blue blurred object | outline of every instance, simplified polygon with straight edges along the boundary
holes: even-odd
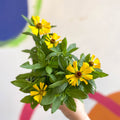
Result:
[[[22,16],[22,14],[27,17],[28,15],[28,11],[27,0],[0,0],[0,41],[8,41],[8,40],[16,38],[22,31],[26,24],[26,21],[22,18],[21,14]]]

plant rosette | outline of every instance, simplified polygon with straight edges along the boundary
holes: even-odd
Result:
[[[105,77],[109,75],[105,73],[101,70],[101,64],[98,58],[94,57],[96,56],[91,54],[85,55],[83,52],[80,56],[80,58],[78,58],[72,53],[78,49],[75,43],[71,44],[67,47],[67,38],[61,39],[59,35],[55,33],[51,33],[51,28],[56,27],[54,26],[53,26],[44,19],[41,19],[41,21],[39,16],[34,16],[33,15],[31,19],[29,19],[24,16],[23,17],[29,24],[29,28],[30,28],[32,32],[23,32],[23,34],[28,35],[30,35],[33,39],[35,43],[35,46],[31,49],[26,49],[22,51],[29,54],[29,59],[33,62],[30,65],[29,61],[28,61],[21,65],[22,68],[31,69],[31,72],[18,75],[15,81],[11,81],[15,86],[20,87],[20,91],[29,94],[22,99],[21,102],[25,103],[29,103],[31,104],[31,108],[33,109],[39,104],[43,107],[46,112],[50,107],[51,109],[52,114],[53,113],[58,109],[60,105],[65,104],[70,110],[75,111],[76,111],[76,104],[74,100],[74,98],[78,99],[82,101],[87,98],[89,93],[95,94],[96,88],[95,79]]]

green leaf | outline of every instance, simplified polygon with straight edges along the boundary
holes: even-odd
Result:
[[[59,49],[58,49],[55,47],[49,49],[57,53],[60,52]]]
[[[89,54],[85,57],[85,61],[88,62],[89,62],[90,58],[90,54]]]
[[[43,77],[39,77],[32,83],[35,84],[39,84],[40,82],[44,82],[45,84],[46,80],[46,77],[45,76]]]
[[[100,78],[99,77],[99,76],[96,72],[92,72],[93,78],[94,79]]]
[[[29,62],[25,62],[25,63],[20,66],[20,67],[28,69],[40,69],[44,67],[44,65],[39,63],[38,63],[31,65],[30,66]]]
[[[61,43],[61,48],[64,54],[65,53],[66,53],[67,44],[67,40],[68,39],[64,38]]]
[[[94,80],[90,80],[88,81],[90,85],[91,84],[94,88],[96,92],[96,85]]]
[[[40,44],[39,43],[41,40],[39,36],[33,35],[33,40],[35,41],[37,48]]]
[[[34,75],[32,76],[41,77],[47,75],[45,68],[41,68],[43,69],[39,69],[35,70],[32,74]]]
[[[34,100],[33,100],[31,104],[31,108],[34,109],[38,104],[38,102]]]
[[[31,58],[33,63],[33,64],[38,63],[37,48],[35,47],[34,46],[31,50],[29,58]]]
[[[53,70],[51,70],[53,69],[49,66],[46,67],[46,72],[49,74],[51,74]]]
[[[92,72],[93,78],[94,79],[101,77],[100,78],[108,76],[109,75],[103,72],[95,71]]]
[[[16,80],[11,82],[12,84],[18,87],[25,88],[27,86],[31,86],[31,82],[28,81],[23,79],[18,79]]]
[[[23,88],[20,88],[20,92],[21,91],[25,93],[31,93],[29,92],[35,89],[32,87],[32,83],[30,87],[29,85]]]
[[[98,68],[94,68],[95,71],[102,72],[102,70]]]
[[[45,42],[44,43],[45,40],[43,36],[40,41],[42,44],[41,43],[41,48],[44,52],[47,57],[51,52],[51,50],[49,50]],[[45,36],[46,36],[46,35],[45,34]]]
[[[23,32],[22,34],[33,36],[35,36],[35,35],[29,32]]]
[[[64,72],[60,71],[55,74],[56,75],[64,75],[66,73]]]
[[[30,25],[34,26],[33,22],[26,17],[27,16],[22,15],[22,16]]]
[[[29,53],[32,51],[28,49],[24,49],[26,50],[22,50],[22,52]]]
[[[42,49],[38,49],[37,53],[39,61],[37,61],[41,64],[45,65],[45,54]]]
[[[54,89],[54,94],[58,94],[63,92],[66,88],[68,84],[69,83],[65,83],[59,86],[54,88],[53,91]]]
[[[88,94],[90,93],[94,94],[95,93],[95,89],[94,86],[92,86],[89,82],[87,85],[84,83],[82,83],[82,84],[84,88],[84,92]]]
[[[85,56],[83,52],[80,57],[80,59],[78,63],[80,67],[82,66],[84,61],[85,61]]]
[[[50,85],[49,84],[49,88],[54,88],[59,86],[66,82],[65,80],[60,80],[62,81],[58,81]]]
[[[78,59],[75,55],[71,55],[71,58],[72,56],[74,60],[77,61],[78,61]]]
[[[49,63],[50,67],[55,68],[59,69],[58,68],[58,57],[54,56],[56,57],[52,57]]]
[[[48,55],[46,58],[46,60],[50,59],[52,57],[57,56],[57,53],[55,52],[53,52],[49,54]]]
[[[49,75],[50,79],[51,84],[52,83],[56,82],[56,78],[55,75],[51,74]]]
[[[73,88],[69,88],[66,90],[66,94],[67,94],[72,97],[74,98],[81,99],[85,99],[89,96],[86,94],[81,90],[77,88],[75,88],[71,87]]]
[[[52,109],[51,112],[53,113],[58,109],[61,104],[61,97],[59,95],[55,100],[52,105]]]
[[[97,72],[99,71],[95,72],[100,76],[98,77],[104,77],[108,76],[108,74],[103,72]]]
[[[53,90],[51,89],[49,89],[46,95],[42,98],[41,105],[48,105],[53,103],[55,99],[56,98]]]
[[[68,61],[64,58],[66,57],[60,56],[58,58],[58,63],[60,67],[62,70],[66,70],[67,65],[68,67]]]
[[[25,74],[20,74],[15,78],[18,79],[27,79],[32,76],[32,73],[23,73]]]
[[[51,28],[58,27],[56,25],[52,25]]]
[[[61,95],[61,105],[65,103],[64,102],[68,96],[67,96],[65,92],[63,92],[59,95]]]
[[[44,110],[47,111],[50,107],[52,105],[43,105]]]
[[[68,97],[65,102],[65,105],[71,110],[75,112],[76,110],[76,104],[73,98],[68,96]]]
[[[77,48],[75,43],[72,44],[71,43],[67,49],[67,52],[70,53],[71,53],[77,50],[79,48]]]
[[[27,103],[32,103],[33,99],[32,96],[28,95],[29,96],[25,96],[20,102]]]

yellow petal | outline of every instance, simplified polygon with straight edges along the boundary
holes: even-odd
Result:
[[[60,41],[61,41],[63,40],[58,40],[55,44],[55,48],[57,46]]]
[[[41,95],[37,95],[33,97],[35,101],[36,100],[39,104],[41,102],[42,98],[42,96]]]
[[[71,72],[71,73],[75,73],[75,71],[73,67],[72,68],[71,63],[67,68],[67,70]]]
[[[93,68],[101,68],[101,64],[100,63],[98,64],[93,66]]]
[[[39,91],[40,90],[38,86],[37,85],[36,83],[35,85],[33,85],[34,88]]]
[[[68,80],[69,84],[73,85],[71,86],[76,86],[77,85],[78,87],[78,78],[74,76],[75,77],[72,77]]]
[[[43,91],[43,96],[45,96],[47,92],[45,91]]]
[[[58,45],[59,41],[58,40],[55,44],[55,47]]]
[[[85,69],[89,68],[89,64],[87,62],[83,62],[83,64],[81,68],[80,67],[80,72],[85,71]]]
[[[39,94],[40,93],[36,91],[32,91],[30,92],[31,96],[34,96]]]
[[[49,34],[47,34],[47,37],[45,38],[47,41],[51,41],[49,40],[51,39]]]
[[[93,75],[82,75],[83,78],[87,80],[89,80],[93,79]]]
[[[44,33],[43,29],[40,29],[39,32],[40,35],[43,35]]]
[[[40,82],[40,89],[43,90],[44,84],[45,83]]]
[[[51,26],[49,22],[47,22],[42,26],[47,29],[51,29]]]
[[[86,86],[88,83],[85,79],[81,78],[80,78],[80,82],[81,81],[85,82]]]
[[[32,19],[35,25],[37,24],[37,22],[35,16],[32,16]]]
[[[34,26],[30,26],[30,25],[27,27],[31,28],[33,34],[37,36],[38,34],[38,29]]]
[[[42,97],[40,94],[39,103],[41,103]]]
[[[46,23],[47,25],[47,21],[44,19],[42,19],[41,24],[45,25]]]
[[[48,50],[50,48],[53,48],[53,44],[50,43],[48,46]]]
[[[98,58],[97,57],[94,61],[95,64],[99,64],[100,62]]]
[[[94,71],[93,67],[90,67],[91,70]]]
[[[37,23],[41,22],[40,21],[40,17],[38,16],[35,17]]]
[[[56,40],[60,38],[60,36],[59,36],[55,33],[53,33],[52,39],[55,39]]]
[[[44,28],[44,32],[45,34],[50,33],[50,29],[46,28],[45,30]]]
[[[77,61],[74,61],[73,64],[74,69],[77,71],[78,71]]]
[[[50,42],[49,41],[45,41],[46,45],[49,46]]]
[[[45,85],[44,90],[46,90],[47,86],[48,85]]]
[[[73,74],[70,75],[67,75],[65,76],[67,80],[68,79],[76,76]]]
[[[40,35],[41,35],[45,34],[50,33],[50,29],[48,28],[42,27],[42,29],[40,29],[39,33],[40,31]]]
[[[91,73],[93,73],[91,72],[95,70],[91,67],[86,68],[83,72],[82,70],[82,74],[87,74]]]
[[[95,56],[96,55],[92,55],[91,60],[92,62],[94,60]]]

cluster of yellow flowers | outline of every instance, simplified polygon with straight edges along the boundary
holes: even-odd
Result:
[[[93,75],[90,74],[94,71],[94,68],[100,68],[100,62],[98,58],[95,58],[95,55],[92,55],[92,56],[88,63],[87,62],[83,62],[83,63],[82,67],[78,70],[77,60],[73,62],[73,67],[70,63],[69,65],[66,69],[71,73],[67,75],[65,75],[65,77],[68,81],[69,84],[73,86],[78,86],[78,82],[79,80],[85,82],[86,86],[88,84],[87,80],[89,80],[93,79]],[[37,36],[39,35],[43,35],[46,34],[46,38],[45,42],[48,48],[49,49],[53,47],[55,47],[60,43],[58,42],[63,41],[58,39],[60,39],[60,35],[59,37],[56,33],[51,34],[51,35],[49,34],[51,30],[51,26],[49,22],[48,22],[44,19],[41,20],[41,23],[40,21],[40,17],[38,16],[32,16],[32,19],[34,23],[34,26],[30,25],[29,24],[29,28],[31,28],[33,34]],[[37,84],[33,85],[33,88],[37,91],[32,91],[30,92],[31,96],[35,96],[33,97],[39,104],[41,101],[43,96],[45,96],[47,91],[46,92],[47,85],[46,85],[43,83],[41,81],[39,86],[35,85]]]
[[[33,97],[34,99],[35,100],[39,103],[41,102],[42,98],[42,97],[46,95],[46,91],[45,91],[47,87],[47,85],[44,86],[44,83],[40,82],[40,86],[39,84],[40,88],[35,84],[34,86],[33,84],[33,88],[34,88],[38,91],[32,91],[30,92],[31,96],[35,96]]]
[[[95,59],[95,55],[92,55],[91,60],[89,60],[89,63],[85,62],[83,62],[83,64],[81,68],[80,69],[79,71],[78,68],[77,61],[75,61],[73,62],[73,66],[72,68],[71,63],[67,68],[67,70],[71,72],[72,73],[74,74],[66,75],[66,79],[68,79],[69,84],[73,85],[71,86],[76,86],[77,85],[78,87],[78,80],[83,81],[84,81],[86,85],[88,84],[87,80],[89,80],[93,79],[93,75],[90,75],[90,72],[91,74],[93,70],[94,72],[94,68],[100,68],[100,62],[98,58]]]
[[[38,35],[42,35],[47,34],[46,40],[45,41],[45,42],[48,47],[48,49],[54,47],[54,46],[56,47],[61,40],[57,40],[61,37],[59,36],[55,33],[54,33],[51,35],[48,34],[48,32],[49,34],[51,30],[51,26],[49,22],[48,22],[44,19],[41,20],[41,23],[40,21],[40,17],[38,16],[32,16],[32,19],[34,23],[34,26],[29,25],[29,28],[31,28],[33,34],[37,36]],[[46,91],[45,91],[47,87],[47,86],[46,84],[44,88],[44,83],[40,82],[40,89],[36,84],[32,86],[34,87],[32,88],[34,88],[38,91],[32,91],[30,92],[31,96],[35,96],[33,98],[39,103],[41,102],[42,98],[42,97],[46,95]]]
[[[40,34],[41,35],[47,34],[47,35],[46,40],[45,42],[48,47],[48,48],[52,48],[54,45],[56,47],[61,40],[57,40],[61,37],[59,36],[55,33],[54,33],[51,35],[48,34],[49,32],[50,34],[51,28],[51,26],[49,22],[48,22],[44,19],[41,20],[41,23],[40,21],[40,17],[38,16],[34,17],[36,16],[32,16],[32,19],[34,23],[34,26],[29,25],[29,28],[31,28],[33,34],[37,36],[38,35]]]

